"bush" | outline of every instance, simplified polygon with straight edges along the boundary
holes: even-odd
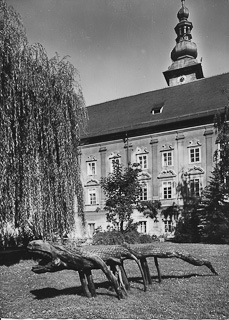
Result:
[[[149,243],[155,241],[152,239],[154,238],[149,235],[145,234],[140,234],[139,240],[140,238],[140,243]]]
[[[97,232],[93,237],[93,245],[107,245],[122,244],[125,242],[131,244],[143,243],[147,243],[155,241],[150,235],[142,234],[141,234],[135,230],[129,230],[122,233],[122,232],[114,230],[111,231],[99,232]]]

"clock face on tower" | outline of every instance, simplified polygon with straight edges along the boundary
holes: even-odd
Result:
[[[181,76],[178,78],[178,82],[181,84],[185,82],[186,78],[185,76]]]

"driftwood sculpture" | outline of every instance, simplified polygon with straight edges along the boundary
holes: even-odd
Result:
[[[124,298],[122,289],[126,292],[130,287],[126,273],[123,266],[123,261],[127,259],[135,260],[140,269],[144,285],[144,290],[146,290],[146,281],[149,285],[152,283],[148,264],[146,259],[149,257],[154,257],[155,264],[157,269],[159,282],[161,281],[161,275],[158,262],[158,258],[178,258],[196,266],[206,266],[210,269],[212,273],[217,274],[211,263],[207,260],[194,257],[187,252],[178,250],[173,246],[164,245],[163,243],[133,244],[114,245],[82,246],[77,246],[73,244],[61,245],[45,242],[41,240],[36,240],[29,243],[28,250],[33,256],[37,256],[43,258],[38,265],[33,267],[32,271],[36,273],[53,272],[59,271],[65,269],[69,269],[78,271],[84,293],[87,297],[96,296],[95,288],[91,272],[92,269],[101,269],[113,286],[119,299]]]
[[[96,295],[95,288],[91,272],[92,269],[101,269],[105,274],[113,286],[119,299],[124,298],[121,288],[126,292],[129,288],[129,284],[123,265],[123,260],[128,259],[135,260],[139,267],[143,280],[145,292],[146,290],[146,282],[143,270],[138,260],[129,250],[122,246],[117,245],[111,246],[87,246],[62,245],[45,242],[41,240],[37,240],[30,242],[27,248],[33,257],[37,257],[42,259],[37,266],[32,267],[32,271],[36,273],[55,272],[67,269],[78,271],[83,290],[86,296],[90,297]],[[107,265],[110,265],[111,270],[108,269]]]

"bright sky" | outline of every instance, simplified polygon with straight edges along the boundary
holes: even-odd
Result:
[[[62,57],[69,54],[69,59],[79,71],[84,97],[88,106],[102,102],[167,87],[167,85],[162,72],[167,70],[171,63],[170,53],[174,46],[176,36],[174,28],[178,21],[176,15],[181,6],[181,0],[5,0],[8,4],[12,5],[22,18],[30,44],[40,42],[46,49],[50,58],[57,52]],[[204,76],[208,77],[223,73],[229,72],[229,0],[186,0],[185,5],[190,11],[189,21],[193,23],[192,37],[198,48],[198,61],[202,57],[202,61]]]

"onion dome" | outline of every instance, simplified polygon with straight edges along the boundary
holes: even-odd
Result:
[[[179,20],[180,21],[187,20],[189,16],[189,10],[188,8],[184,6],[184,1],[182,1],[182,7],[178,12],[177,17]]]
[[[179,59],[183,57],[188,57],[196,59],[197,57],[197,47],[195,43],[190,41],[184,41],[177,43],[177,44],[174,48],[171,53],[171,58],[173,61],[177,61]]]

